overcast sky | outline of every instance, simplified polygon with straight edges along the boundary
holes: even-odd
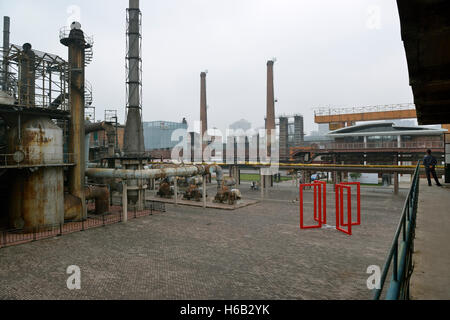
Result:
[[[405,53],[401,39],[398,12],[395,1],[388,0],[140,0],[143,17],[143,109],[144,121],[163,120],[180,122],[184,116],[191,123],[199,119],[200,90],[200,71],[209,70],[207,79],[209,114],[209,126],[223,129],[233,122],[243,118],[251,122],[254,127],[263,126],[266,106],[266,62],[273,57],[278,58],[275,67],[276,115],[303,113],[307,132],[317,129],[313,117],[313,108],[326,106],[341,107],[405,103],[414,101],[408,82],[408,74]],[[20,45],[29,41],[34,48],[67,57],[66,48],[59,43],[58,30],[79,15],[84,32],[94,36],[94,60],[87,70],[87,78],[93,85],[97,119],[103,119],[105,109],[117,109],[122,120],[125,113],[125,33],[127,0],[34,1],[30,0],[2,1],[0,3],[0,14],[11,16],[11,42]]]

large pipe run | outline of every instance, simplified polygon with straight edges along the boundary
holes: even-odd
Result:
[[[170,168],[139,170],[113,169],[93,168],[86,169],[86,176],[90,178],[114,178],[127,180],[146,179],[156,179],[179,176],[180,177],[189,177],[197,175],[205,175],[209,173],[216,173],[216,178],[218,186],[221,186],[223,179],[223,169],[217,165],[199,165],[195,166],[190,166]]]
[[[164,178],[174,176],[185,176],[202,175],[206,172],[205,167],[201,166],[189,166],[185,167],[160,169],[136,170],[116,169],[107,169],[91,168],[86,170],[86,175],[90,178],[115,178],[128,180],[145,179],[153,179]]]

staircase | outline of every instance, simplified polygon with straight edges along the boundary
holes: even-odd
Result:
[[[93,58],[93,49],[92,44],[89,44],[85,49],[85,66],[89,65],[92,62]]]
[[[85,105],[87,106],[91,106],[93,101],[92,86],[90,82],[86,80],[85,81]]]

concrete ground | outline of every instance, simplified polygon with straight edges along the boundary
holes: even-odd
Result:
[[[167,213],[136,219],[124,224],[118,224],[18,246],[0,249],[0,299],[371,299],[372,293],[366,286],[368,265],[377,265],[382,267],[396,229],[407,190],[402,188],[399,196],[393,196],[392,191],[379,188],[362,188],[362,225],[354,228],[353,237],[332,229],[299,230],[299,203],[294,201],[299,191],[290,185],[275,187],[268,194],[266,200],[255,205],[231,211],[167,205]],[[81,290],[68,291],[66,268],[75,264],[81,268]],[[334,225],[334,198],[330,185],[328,212],[330,225]],[[240,187],[246,198],[260,198],[260,191],[251,192],[248,184]],[[305,202],[305,208],[311,216],[312,202],[310,193]]]
[[[423,179],[420,186],[419,205],[417,219],[414,260],[415,265],[411,280],[411,299],[450,299],[450,278],[449,274],[450,262],[450,186],[440,188],[434,185],[430,188]]]

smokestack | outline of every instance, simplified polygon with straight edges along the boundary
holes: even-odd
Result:
[[[295,146],[300,146],[304,141],[304,120],[303,116],[300,116],[298,115],[294,117],[294,125],[295,129],[294,130],[294,140]]]
[[[127,79],[126,83],[127,91],[127,113],[126,124],[124,132],[124,156],[128,159],[128,163],[125,168],[133,170],[142,169],[142,161],[145,150],[142,117],[142,67],[141,50],[142,46],[141,27],[141,12],[139,6],[139,0],[130,0],[127,12],[127,53],[126,57]],[[137,204],[140,210],[143,208],[144,191],[142,180],[130,180],[128,183],[128,190],[127,192],[129,204]]]
[[[10,19],[8,16],[4,16],[3,33],[3,57],[5,57],[9,49],[10,43]],[[4,58],[3,60],[3,64],[2,68],[3,72],[3,83],[2,90],[6,92],[8,88],[7,84],[8,74],[8,66],[7,62]]]
[[[20,66],[19,81],[20,85],[19,104],[24,106],[31,107],[35,107],[35,83],[36,77],[35,58],[35,54],[30,43],[25,43],[22,47],[23,51],[20,57]]]
[[[267,98],[266,131],[267,139],[268,155],[271,155],[271,134],[270,130],[275,130],[275,107],[274,86],[273,71],[274,61],[270,59],[267,63]]]
[[[279,145],[280,151],[279,149],[280,160],[284,161],[288,160],[288,141],[289,135],[288,131],[289,125],[289,119],[286,117],[280,117],[279,120]]]
[[[60,41],[63,45],[67,46],[69,51],[69,58],[68,62],[70,70],[70,113],[71,117],[69,129],[69,151],[72,155],[73,161],[75,165],[69,168],[68,183],[70,194],[81,199],[82,206],[81,211],[77,213],[76,219],[80,220],[86,218],[87,214],[85,202],[85,194],[84,190],[85,180],[85,125],[84,127],[85,116],[85,49],[91,45],[86,42],[81,26],[78,22],[73,22],[68,37],[63,37]]]
[[[130,0],[127,12],[127,54],[126,58],[127,66],[127,88],[128,92],[127,103],[127,117],[124,135],[124,152],[126,157],[141,157],[145,151],[142,118],[142,101],[141,92],[142,86],[141,45],[141,12],[139,8],[139,0]]]
[[[202,135],[206,135],[208,129],[207,118],[207,104],[206,83],[206,72],[202,72],[201,75],[201,96],[200,111],[201,129],[201,133]]]

